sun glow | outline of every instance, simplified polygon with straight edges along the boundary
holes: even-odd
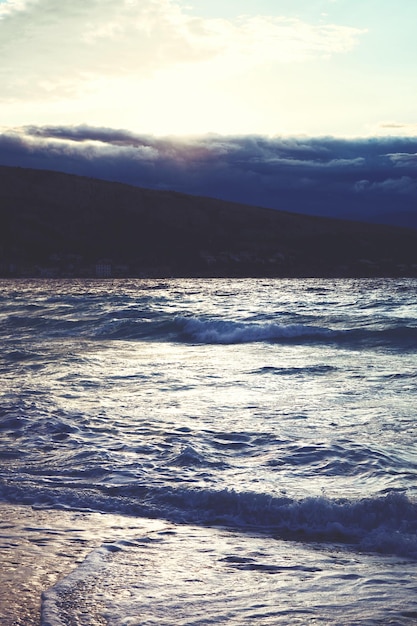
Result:
[[[2,124],[11,127],[29,124],[93,125],[128,128],[134,132],[162,135],[204,134],[210,132],[221,134],[293,134],[355,136],[368,135],[374,128],[378,134],[415,132],[415,65],[413,53],[415,7],[405,7],[401,15],[381,9],[377,15],[363,2],[352,0],[350,9],[329,0],[321,13],[306,0],[274,2],[270,0],[222,3],[218,0],[196,0],[197,10],[187,7],[185,0],[103,0],[99,3],[81,0],[58,4],[55,0],[0,0],[1,91]],[[385,120],[393,120],[390,126],[380,124]]]
[[[287,78],[288,67],[309,65],[350,51],[355,48],[365,31],[348,26],[311,23],[305,20],[276,15],[249,15],[231,18],[192,17],[172,0],[143,0],[142,3],[123,1],[117,11],[113,2],[105,1],[99,13],[92,4],[78,2],[62,5],[61,18],[68,25],[65,33],[58,34],[56,18],[48,13],[48,2],[21,2],[16,0],[2,9],[2,43],[3,65],[1,71],[4,123],[14,126],[23,122],[34,124],[73,124],[86,123],[111,127],[115,126],[155,134],[200,134],[210,132],[225,134],[270,133],[301,130],[299,122],[290,127],[288,123],[297,104],[288,95],[295,87]],[[31,38],[23,41],[21,33],[30,28]]]

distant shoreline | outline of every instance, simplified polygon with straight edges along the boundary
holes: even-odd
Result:
[[[305,215],[166,191],[157,191],[57,172],[0,166],[0,276],[6,278],[313,278],[417,277],[417,229]]]
[[[147,275],[132,275],[103,277],[92,275],[58,275],[48,276],[32,274],[8,275],[4,275],[0,274],[0,281],[23,281],[28,280],[45,281],[88,281],[101,282],[124,281],[138,281],[161,280],[165,281],[174,280],[275,280],[343,280],[370,280],[375,279],[398,280],[417,279],[417,271],[412,273],[386,274],[368,274],[334,275],[330,274],[324,275],[254,275],[167,275],[163,274]]]

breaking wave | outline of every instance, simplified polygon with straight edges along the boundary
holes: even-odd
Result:
[[[216,319],[204,319],[196,317],[178,317],[158,321],[138,319],[114,319],[103,323],[91,331],[94,337],[104,339],[135,340],[147,340],[218,345],[242,344],[259,342],[282,343],[308,343],[341,344],[347,347],[384,346],[406,350],[417,350],[417,328],[409,326],[375,329],[358,328],[348,329],[335,329],[313,324],[303,324],[267,322],[262,323]]]
[[[163,487],[157,488],[142,485],[110,486],[93,486],[88,490],[70,486],[57,488],[33,484],[26,486],[4,482],[0,486],[0,498],[13,503],[52,508],[93,511],[156,519],[163,519],[179,524],[190,524],[220,526],[243,532],[247,531],[267,534],[276,538],[295,541],[345,544],[357,550],[397,555],[417,559],[417,504],[402,493],[391,492],[383,496],[371,497],[355,500],[345,498],[309,497],[300,500],[251,492],[238,492],[226,489],[219,491],[207,489],[195,489]]]

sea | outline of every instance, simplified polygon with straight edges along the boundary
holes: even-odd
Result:
[[[251,625],[417,625],[417,279],[309,279],[214,279],[0,280],[0,513],[10,510],[39,515],[44,526],[21,525],[20,529],[39,549],[39,564],[50,542],[59,542],[60,554],[71,560],[75,541],[93,540],[94,545],[46,588],[24,590],[39,596],[42,626]],[[0,623],[25,624],[18,599],[26,574],[17,556],[9,575],[8,607],[12,612]],[[0,560],[11,554],[19,541],[11,542],[4,518],[0,538]],[[57,515],[61,523],[51,531],[45,520]]]

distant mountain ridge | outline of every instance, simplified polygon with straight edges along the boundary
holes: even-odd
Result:
[[[0,166],[0,276],[68,276],[93,277],[116,276],[307,276],[417,276],[417,230],[374,224],[308,216],[167,191],[158,191],[51,171]]]

